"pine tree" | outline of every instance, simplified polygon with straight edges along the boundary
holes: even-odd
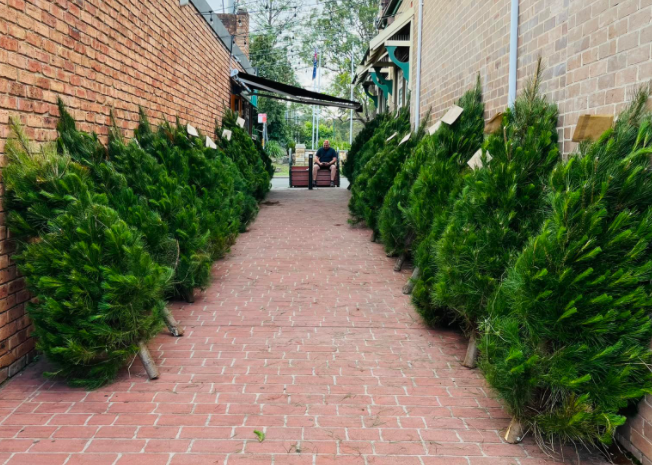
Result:
[[[173,294],[192,300],[192,292],[194,288],[204,288],[209,284],[211,260],[210,232],[203,227],[201,220],[202,216],[201,199],[197,196],[196,188],[182,181],[187,176],[189,168],[180,166],[178,171],[169,172],[160,160],[179,160],[176,148],[170,145],[170,139],[162,132],[153,132],[145,115],[141,110],[141,119],[134,139],[127,144],[113,131],[109,141],[109,158],[118,171],[127,179],[127,183],[136,194],[146,199],[148,205],[159,214],[168,227],[178,245]]]
[[[215,133],[216,140],[221,149],[235,162],[245,179],[250,185],[250,191],[255,198],[260,201],[265,198],[271,187],[271,175],[265,166],[265,162],[248,133],[237,125],[237,115],[229,110],[222,118],[222,128],[216,127]],[[230,141],[222,137],[224,128],[232,132]]]
[[[495,300],[491,317],[483,326],[481,369],[525,430],[532,431],[541,444],[588,443],[611,444],[615,429],[626,421],[620,410],[652,392],[651,354],[652,324],[650,320],[652,281],[652,182],[650,159],[652,152],[652,117],[644,112],[648,93],[646,88],[619,118],[615,126],[593,144],[583,146],[578,154],[557,166],[551,176],[545,206],[548,217],[539,234],[530,239],[508,272]]]
[[[490,136],[483,146],[484,166],[466,176],[461,194],[454,204],[442,235],[435,245],[436,284],[431,295],[436,306],[452,309],[461,320],[465,329],[471,333],[472,350],[477,322],[486,317],[488,306],[509,263],[522,248],[528,238],[540,228],[543,218],[541,205],[544,197],[545,182],[559,157],[556,127],[558,116],[557,107],[539,95],[540,64],[535,75],[515,104],[503,114],[502,130]],[[493,158],[488,162],[487,152]]]
[[[34,324],[38,350],[43,351],[56,368],[50,375],[63,377],[73,386],[96,388],[112,380],[123,365],[138,352],[138,343],[147,341],[157,333],[162,323],[163,296],[173,271],[156,263],[147,251],[139,232],[126,224],[115,210],[106,205],[107,195],[94,192],[94,186],[86,168],[76,163],[67,154],[59,155],[53,145],[34,151],[18,128],[14,126],[18,137],[7,144],[8,164],[3,174],[12,211],[7,221],[18,245],[18,252],[13,257],[25,278],[29,290],[36,298],[28,304],[27,310]]]
[[[400,255],[416,251],[428,234],[432,226],[434,218],[438,218],[447,211],[448,197],[454,194],[461,180],[460,173],[467,169],[466,162],[481,144],[484,124],[483,117],[484,107],[482,103],[481,89],[479,79],[475,88],[467,92],[457,103],[464,111],[458,120],[450,126],[443,123],[433,135],[424,137],[407,160],[386,197],[380,215],[381,235],[386,248]],[[423,261],[416,260],[416,266],[427,269]]]
[[[349,187],[352,187],[353,179],[353,175],[358,155],[374,134],[377,129],[384,123],[388,117],[388,113],[377,113],[373,119],[365,124],[363,128],[355,137],[347,154],[346,160],[342,165],[342,173],[350,182]]]
[[[354,174],[354,183],[352,189],[352,194],[349,204],[349,209],[354,221],[360,221],[368,217],[370,224],[366,225],[376,232],[375,215],[369,210],[374,202],[370,198],[384,195],[389,187],[389,185],[381,192],[373,192],[374,187],[369,188],[369,184],[377,173],[381,171],[387,160],[391,158],[394,162],[391,166],[391,172],[398,170],[407,152],[403,149],[398,150],[401,141],[405,135],[409,134],[410,130],[409,110],[406,106],[399,110],[397,117],[390,119],[375,132],[369,144],[365,146],[359,157],[359,172]],[[388,177],[383,181],[387,184],[394,181]],[[376,208],[380,208],[381,203]]]
[[[363,216],[367,227],[373,230],[375,234],[379,234],[378,218],[388,192],[391,188],[398,172],[402,170],[404,162],[408,156],[415,148],[419,143],[425,134],[425,128],[423,124],[418,129],[416,133],[409,134],[409,140],[384,153],[379,158],[380,164],[377,170],[370,178],[365,189],[362,193],[361,198]],[[428,120],[427,116],[424,121]]]

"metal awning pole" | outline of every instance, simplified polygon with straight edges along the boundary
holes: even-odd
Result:
[[[350,100],[353,101],[353,84],[354,62],[354,54],[353,47],[352,45],[351,56],[351,79]],[[353,132],[353,109],[351,109],[350,112],[350,145],[352,145],[353,139],[352,130]]]

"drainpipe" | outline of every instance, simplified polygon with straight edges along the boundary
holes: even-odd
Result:
[[[419,0],[419,10],[418,14],[419,22],[419,26],[417,44],[417,52],[416,75],[416,85],[415,108],[415,130],[417,130],[420,124],[420,111],[421,77],[421,61],[423,21],[423,12],[424,0]]]
[[[508,102],[508,106],[512,106],[516,98],[517,76],[518,50],[518,33],[519,11],[519,0],[511,0],[511,12],[510,35],[510,46],[509,69],[509,79]]]

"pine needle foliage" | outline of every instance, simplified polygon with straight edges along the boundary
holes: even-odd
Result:
[[[381,235],[387,249],[400,253],[410,253],[418,248],[428,234],[434,219],[446,212],[449,202],[448,198],[454,193],[461,180],[460,174],[467,169],[466,162],[479,147],[482,141],[484,107],[482,101],[481,89],[479,79],[474,89],[465,93],[457,103],[464,111],[458,120],[451,126],[444,124],[432,135],[424,137],[407,160],[386,197],[380,217]]]
[[[362,204],[362,210],[365,222],[367,226],[377,233],[379,232],[378,219],[388,192],[393,184],[397,174],[401,170],[406,159],[414,150],[425,134],[425,124],[422,124],[415,133],[410,134],[410,139],[385,153],[379,157],[380,165],[377,170],[368,181],[366,189],[362,193],[360,200]],[[425,122],[429,118],[424,118]]]
[[[545,182],[559,158],[556,127],[558,116],[557,108],[539,94],[540,62],[537,71],[522,94],[503,115],[502,130],[488,137],[483,147],[483,158],[488,152],[493,158],[489,163],[485,157],[482,169],[477,169],[464,178],[464,185],[460,196],[455,202],[442,235],[435,245],[436,282],[432,294],[435,306],[453,309],[467,331],[475,330],[477,322],[486,317],[489,304],[507,267],[529,238],[539,230],[543,221],[543,203]]]
[[[345,161],[342,166],[342,172],[347,178],[352,185],[353,182],[353,175],[357,161],[358,155],[374,134],[376,130],[385,122],[388,117],[388,113],[378,113],[372,120],[366,123],[361,131],[355,137],[349,150]]]
[[[178,149],[171,145],[170,134],[166,135],[164,128],[157,132],[153,131],[142,108],[140,121],[134,137],[129,143],[125,143],[118,132],[112,130],[109,142],[109,158],[118,171],[127,179],[127,183],[136,195],[146,199],[147,203],[162,219],[178,246],[172,292],[173,296],[187,296],[195,287],[204,288],[209,284],[211,259],[210,234],[202,225],[202,208],[196,189],[183,181],[190,169],[179,160]],[[168,171],[163,160],[178,160],[178,171]]]
[[[159,265],[148,252],[140,232],[123,222],[117,211],[108,206],[106,194],[96,193],[87,168],[74,162],[67,154],[60,155],[53,144],[34,151],[19,128],[13,125],[18,136],[7,144],[8,165],[3,171],[11,213],[8,218],[8,225],[18,245],[18,251],[13,257],[25,278],[29,290],[36,297],[28,305],[27,310],[34,324],[37,346],[56,367],[47,375],[64,377],[71,386],[97,388],[112,380],[120,368],[138,352],[138,342],[150,340],[158,331],[162,322],[161,311],[165,305],[163,296],[173,272],[170,268]]]
[[[531,239],[510,268],[497,295],[491,318],[483,325],[481,366],[489,382],[504,400],[512,414],[533,432],[541,444],[611,444],[616,427],[626,421],[620,410],[652,392],[651,354],[652,324],[650,320],[652,281],[652,181],[650,159],[652,152],[652,117],[644,111],[648,93],[646,88],[619,118],[615,126],[594,143],[583,147],[577,155],[558,165],[550,177],[546,202],[547,218],[539,234]]]
[[[258,151],[249,134],[237,125],[237,114],[231,111],[227,111],[223,117],[221,127],[216,127],[215,133],[216,141],[221,150],[234,161],[240,170],[244,179],[249,183],[248,192],[252,194],[256,200],[261,201],[269,191],[271,187],[271,179],[273,172],[271,165],[271,160],[264,161],[269,158],[262,150],[262,154]],[[233,132],[230,141],[222,137],[224,128]],[[268,166],[266,169],[266,162]]]
[[[360,150],[355,156],[352,175],[349,179],[353,187],[359,176],[370,160],[389,145],[387,139],[396,134],[394,138],[391,142],[395,147],[409,129],[409,123],[405,126],[405,109],[399,112],[399,116],[403,114],[403,118],[395,117],[395,114],[385,113],[378,126],[369,140],[364,144]]]
[[[404,107],[399,110],[397,117],[390,119],[375,132],[369,144],[365,146],[359,157],[359,172],[355,174],[349,208],[353,221],[368,220],[367,226],[377,232],[376,220],[378,212],[382,203],[382,199],[391,185],[396,172],[400,169],[402,163],[409,152],[402,146],[408,144],[409,149],[415,146],[413,139],[399,146],[400,142],[410,131],[409,108]],[[370,211],[374,207],[376,211]]]

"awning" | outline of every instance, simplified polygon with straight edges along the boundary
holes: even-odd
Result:
[[[412,28],[412,22],[414,18],[414,9],[410,8],[396,17],[393,23],[381,31],[371,41],[362,61],[358,67],[356,74],[353,80],[353,84],[361,83],[370,78],[372,69],[383,68],[390,66],[394,66],[401,69],[406,80],[409,80],[410,70],[408,57],[411,46]]]
[[[281,100],[312,105],[335,107],[362,111],[362,105],[358,102],[347,100],[285,84],[265,78],[237,71],[233,71],[231,77],[235,84],[239,86],[247,92],[252,93],[256,91],[257,98],[264,97]]]

